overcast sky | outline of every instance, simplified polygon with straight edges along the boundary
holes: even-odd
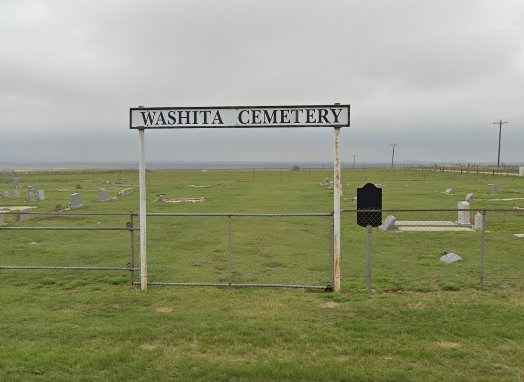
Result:
[[[390,162],[392,143],[396,143],[395,161],[426,161],[497,162],[498,126],[492,122],[503,119],[501,162],[524,162],[524,0],[222,0],[135,1],[91,0],[1,0],[0,9],[0,164],[15,161],[136,161],[138,157],[138,132],[129,128],[129,108],[139,106],[223,106],[234,105],[351,104],[351,126],[341,131],[341,160],[352,163],[354,153],[358,162]],[[146,131],[147,160],[178,161],[331,161],[333,132],[331,128],[302,129],[218,129]]]

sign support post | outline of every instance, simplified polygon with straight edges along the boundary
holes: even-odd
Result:
[[[210,107],[139,107],[130,109],[130,129],[139,129],[139,175],[140,197],[140,262],[141,290],[147,289],[148,283],[147,279],[146,212],[146,176],[144,130],[149,129],[239,128],[287,128],[310,127],[334,127],[334,183],[333,237],[332,241],[333,251],[332,289],[336,292],[340,292],[341,244],[341,211],[340,207],[341,189],[340,149],[339,138],[341,127],[350,125],[350,105],[342,105],[337,103],[333,105],[294,105],[272,106],[232,106]]]
[[[145,148],[144,129],[139,129],[139,184],[140,192],[139,196],[140,200],[140,211],[139,215],[140,233],[140,268],[141,290],[147,290],[147,257],[146,234],[146,201],[145,160]]]
[[[333,283],[332,287],[334,292],[339,293],[341,286],[341,241],[341,209],[340,205],[341,193],[341,180],[340,155],[340,144],[339,139],[340,131],[340,127],[335,127],[334,130],[334,178],[333,182],[334,206],[333,219],[334,223],[333,241]]]
[[[371,273],[372,269],[371,262],[372,260],[371,255],[371,251],[372,229],[372,225],[367,225],[366,228],[366,283],[366,288],[369,294],[372,290],[371,289]]]

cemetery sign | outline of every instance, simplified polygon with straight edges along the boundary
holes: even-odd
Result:
[[[305,105],[283,106],[239,106],[217,107],[139,107],[130,109],[130,129],[191,128],[270,128],[277,127],[282,128],[305,127],[340,127],[349,126],[350,112],[350,105],[333,104],[335,105]]]
[[[130,108],[129,115],[130,129],[138,130],[139,146],[140,230],[140,267],[141,289],[146,289],[148,284],[147,277],[146,193],[145,130],[153,129],[234,128],[289,128],[312,127],[326,127],[333,128],[334,134],[333,145],[334,149],[333,172],[333,213],[332,254],[332,274],[331,287],[334,292],[340,292],[341,236],[341,188],[340,141],[339,137],[341,128],[350,125],[350,105],[337,103],[329,105],[244,106],[199,107],[142,107]]]

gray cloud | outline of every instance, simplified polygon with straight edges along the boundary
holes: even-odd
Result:
[[[498,130],[491,122],[503,118],[510,121],[503,131],[503,159],[522,162],[524,83],[524,4],[519,1],[471,0],[329,1],[209,1],[21,1],[7,0],[0,3],[0,138],[0,160],[87,160],[94,155],[101,160],[136,159],[136,134],[128,128],[128,109],[135,106],[173,106],[344,103],[352,104],[352,126],[342,132],[343,155],[350,161],[354,152],[363,160],[387,161],[391,142],[399,143],[398,159],[415,160],[495,161]],[[147,133],[148,155],[155,160],[294,160],[329,160],[331,156],[331,133],[324,129],[283,131],[187,131]],[[17,150],[22,145],[30,150]]]

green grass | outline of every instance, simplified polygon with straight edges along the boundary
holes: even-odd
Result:
[[[475,193],[472,209],[523,207],[524,201],[497,201],[492,199],[524,197],[523,178],[410,170],[344,170],[343,229],[342,294],[297,289],[150,287],[146,293],[130,286],[129,272],[59,271],[40,270],[28,271],[0,270],[0,381],[109,381],[134,380],[295,381],[299,380],[360,381],[524,381],[524,241],[511,235],[524,232],[522,211],[488,212],[487,221],[485,291],[479,291],[480,233],[404,233],[373,231],[373,293],[365,291],[365,229],[356,226],[352,199],[358,187],[369,181],[382,185],[385,209],[452,208],[469,192]],[[332,174],[328,170],[274,171],[148,171],[148,212],[195,212],[264,213],[331,212],[333,195],[318,183]],[[233,282],[321,284],[329,283],[329,217],[263,218],[233,216]],[[228,282],[228,217],[151,217],[148,221],[148,260],[150,281]],[[16,231],[0,230],[0,265],[75,265],[125,267],[129,261],[129,231]],[[138,212],[137,172],[116,171],[112,172],[80,172],[18,173],[24,189],[29,185],[46,190],[46,201],[31,203],[41,211],[52,211],[57,201],[66,204],[70,193],[80,191],[86,207],[79,212]],[[62,217],[39,216],[26,223],[15,223],[12,215],[6,215],[7,226],[50,226],[125,227],[130,216],[75,216],[70,214]],[[457,212],[394,212],[399,220],[454,220]],[[107,187],[114,196],[122,188],[135,187],[135,194],[106,203],[95,202],[100,188]],[[154,201],[160,192],[169,197],[206,197],[205,203],[171,205]],[[448,265],[438,260],[445,250],[460,254],[465,262]],[[0,189],[11,190],[11,174],[0,174]],[[488,183],[498,183],[500,195],[491,196]],[[0,199],[0,205],[25,204],[21,201]],[[138,264],[138,238],[135,234],[135,260]],[[454,196],[441,194],[447,188],[454,188]],[[115,187],[106,183],[116,179]],[[211,186],[198,189],[190,185]]]

